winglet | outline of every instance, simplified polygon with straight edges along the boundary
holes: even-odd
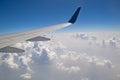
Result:
[[[81,7],[78,7],[78,8],[75,12],[71,18],[68,22],[74,24],[77,19],[78,15],[80,11]]]

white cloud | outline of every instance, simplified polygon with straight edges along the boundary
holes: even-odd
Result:
[[[87,78],[83,78],[80,80],[90,80]]]
[[[60,70],[70,73],[75,73],[80,71],[80,67],[78,66],[71,66],[67,67],[62,63],[57,63],[56,66],[58,70]]]
[[[28,80],[31,79],[32,75],[29,73],[24,73],[26,74],[21,74],[23,75],[19,76],[26,80],[27,78]]]
[[[7,53],[3,55],[2,58],[2,63],[6,65],[11,68],[16,69],[20,68],[19,67],[17,64],[16,62],[15,64],[14,57],[18,54],[13,53],[15,54],[7,54]]]
[[[8,68],[20,70],[17,72],[20,73],[19,77],[25,80],[28,79],[37,80],[41,79],[50,80],[60,80],[65,78],[67,80],[74,80],[72,79],[81,80],[109,80],[114,78],[114,79],[118,80],[120,79],[118,74],[120,69],[118,68],[120,65],[117,61],[120,60],[117,56],[119,57],[117,54],[120,52],[117,48],[110,47],[104,48],[102,46],[102,40],[105,40],[105,45],[109,46],[109,40],[111,40],[111,38],[107,37],[107,39],[103,39],[101,35],[99,35],[91,33],[84,33],[84,35],[81,40],[77,38],[73,37],[73,34],[68,34],[64,35],[60,34],[54,35],[55,36],[53,40],[45,42],[31,42],[17,43],[16,46],[22,48],[23,48],[27,51],[24,53],[19,54],[13,53],[15,54],[11,54],[3,53],[5,54],[0,54],[0,67],[3,65],[8,66]],[[119,39],[115,38],[114,43],[115,41],[116,46],[119,45]],[[88,44],[91,42],[91,45]],[[112,37],[114,36],[109,36]],[[115,60],[114,58],[115,56]]]

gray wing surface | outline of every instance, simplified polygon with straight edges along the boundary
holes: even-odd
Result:
[[[59,29],[69,26],[75,23],[76,20],[78,16],[80,10],[80,6],[75,12],[69,21],[64,23],[51,26],[47,27],[34,30],[23,32],[11,34],[6,35],[2,35],[2,37],[0,34],[0,52],[8,52],[6,53],[12,52],[13,54],[13,52],[17,53],[24,52],[24,50],[12,47],[11,46],[11,45],[19,42],[30,41],[47,41],[51,39],[40,36],[46,33],[52,32]]]

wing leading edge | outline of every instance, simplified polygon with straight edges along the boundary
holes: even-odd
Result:
[[[78,7],[78,8],[68,22],[67,22],[60,24],[55,25],[48,27],[43,28],[29,31],[17,33],[7,35],[1,36],[0,37],[0,52],[5,52],[10,53],[8,52],[12,53],[10,52],[15,53],[13,52],[18,53],[24,52],[24,50],[17,48],[11,47],[12,45],[19,42],[30,41],[47,41],[51,39],[40,36],[41,35],[45,34],[46,33],[54,31],[65,27],[70,26],[70,25],[75,23],[77,19],[78,15],[80,11],[81,7]]]

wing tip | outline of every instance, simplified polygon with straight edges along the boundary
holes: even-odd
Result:
[[[68,22],[74,24],[76,21],[78,16],[81,9],[81,7],[80,8],[79,6],[73,15]]]

